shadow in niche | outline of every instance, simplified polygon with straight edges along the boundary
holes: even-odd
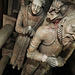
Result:
[[[46,0],[44,7],[45,5],[44,9],[44,12],[47,13],[53,1],[54,0]]]
[[[3,75],[21,75],[21,70],[18,71],[17,68],[14,69],[13,70],[11,65],[7,65],[3,73]]]
[[[64,66],[59,68],[53,68],[52,71],[52,75],[75,75],[75,50],[73,53]]]
[[[52,71],[52,75],[72,75],[70,68],[67,64],[63,67],[59,68],[53,68]]]

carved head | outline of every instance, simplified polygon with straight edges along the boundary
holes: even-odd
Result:
[[[52,20],[58,17],[62,18],[61,17],[61,16],[59,12],[60,11],[60,7],[64,4],[62,2],[58,0],[54,0],[48,12],[47,13],[47,17],[51,19],[49,20]]]
[[[43,1],[45,0],[33,0],[32,3],[31,9],[33,14],[36,14],[40,12],[42,8],[43,4]]]

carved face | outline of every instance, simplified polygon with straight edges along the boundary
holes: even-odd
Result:
[[[58,0],[54,0],[48,12],[47,13],[47,18],[51,18],[49,19],[52,20],[58,17],[61,17],[60,12],[59,14],[60,8],[63,4],[62,2]]]
[[[32,9],[32,13],[35,14],[39,13],[41,11],[42,3],[40,0],[33,0],[31,8]]]
[[[52,20],[56,18],[57,16],[58,18],[58,13],[57,15],[54,11],[52,12],[47,12],[47,18],[51,18],[49,19]]]
[[[41,9],[41,7],[34,4],[32,4],[31,10],[32,8],[32,13],[35,14],[39,13]]]

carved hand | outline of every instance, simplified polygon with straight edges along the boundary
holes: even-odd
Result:
[[[56,67],[56,66],[60,67],[64,65],[63,59],[60,57],[55,58],[57,57],[49,57],[45,60],[51,65],[49,66]]]

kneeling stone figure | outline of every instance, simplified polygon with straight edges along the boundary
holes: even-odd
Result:
[[[34,64],[29,64],[29,63],[24,66],[29,66],[24,69],[28,69],[28,67],[30,72],[31,70],[29,69],[33,69],[37,66],[36,65],[38,62],[37,69],[39,69],[35,71],[34,75],[39,75],[37,74],[41,75],[45,75],[45,74],[50,68],[50,66],[55,67],[57,66],[60,67],[64,65],[69,57],[70,57],[71,53],[65,56],[69,56],[65,58],[62,58],[60,55],[60,54],[63,50],[68,48],[73,45],[74,42],[75,44],[75,24],[74,26],[75,22],[75,10],[74,12],[62,19],[58,25],[58,27],[56,30],[55,26],[55,24],[54,26],[51,22],[51,24],[46,24],[44,21],[43,25],[44,26],[42,26],[38,29],[31,42],[28,50],[27,57],[31,59],[30,61],[33,63],[34,61]],[[25,70],[25,74],[26,75],[26,73],[29,74],[28,71]],[[42,65],[41,63],[42,61]],[[75,50],[75,47],[74,48]],[[38,49],[40,50],[37,50]],[[37,60],[37,63],[36,62]]]

